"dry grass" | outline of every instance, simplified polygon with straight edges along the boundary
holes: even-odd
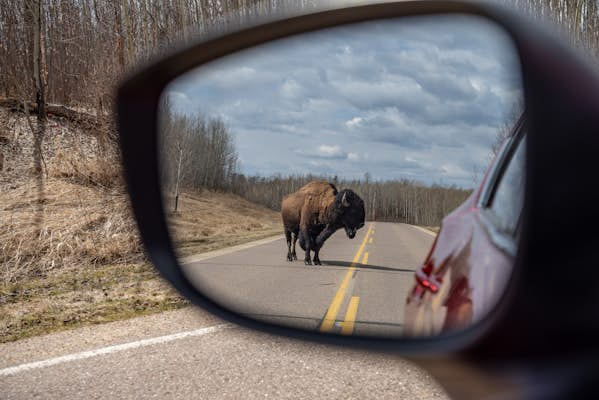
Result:
[[[2,300],[0,304],[0,342],[6,342],[26,337],[85,325],[101,323],[183,307],[188,304],[178,294],[157,276],[152,266],[145,263],[104,265],[94,267],[79,265],[77,269],[58,270],[43,276],[32,276],[14,283],[0,285]]]
[[[122,187],[120,165],[116,156],[112,155],[108,157],[86,154],[80,149],[74,153],[65,149],[60,149],[54,156],[51,163],[50,168],[52,172],[52,176],[78,184],[88,186],[95,186],[104,189],[117,188]]]
[[[9,114],[4,111],[0,116],[0,124],[7,133],[8,141],[0,146],[0,150],[5,156],[5,168],[0,173],[0,219],[3,223],[0,227],[0,282],[7,284],[27,277],[42,275],[50,271],[78,266],[141,261],[141,249],[128,208],[128,202],[120,176],[118,155],[114,148],[106,145],[89,133],[50,120],[43,144],[43,161],[41,175],[35,172],[33,160],[33,135],[25,118],[16,114]]]
[[[439,233],[440,229],[440,227],[436,226],[422,226],[422,228],[424,228],[435,233]]]
[[[0,276],[3,283],[12,283],[33,276],[42,276],[52,271],[76,268],[81,265],[91,266],[138,261],[142,260],[140,242],[134,228],[134,223],[129,215],[127,199],[124,193],[111,193],[53,178],[44,180],[44,198],[39,200],[37,193],[37,183],[33,179],[18,186],[0,193],[0,219],[4,222],[0,228]]]
[[[280,214],[259,205],[254,204],[236,195],[204,191],[200,192],[185,192],[179,196],[178,212],[168,212],[168,219],[176,249],[181,257],[213,250],[219,248],[226,247],[282,233]],[[172,197],[167,197],[167,208],[172,210],[174,205]]]
[[[0,174],[0,310],[0,343],[86,324],[93,324],[181,307],[188,303],[159,278],[144,256],[122,184],[117,153],[99,142],[94,136],[56,121],[50,121],[43,147],[44,166],[41,177],[33,169],[33,138],[24,117],[0,110],[0,154],[4,161]],[[205,192],[182,194],[179,213],[168,215],[182,256],[228,246],[271,235],[280,232],[278,214],[232,195]]]

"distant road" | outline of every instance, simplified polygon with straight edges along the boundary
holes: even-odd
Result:
[[[199,257],[186,263],[185,272],[197,286],[222,304],[248,316],[311,330],[359,335],[370,334],[395,336],[401,334],[407,291],[414,285],[414,270],[421,264],[432,244],[435,234],[411,225],[394,223],[368,222],[352,241],[347,238],[344,231],[340,230],[326,242],[320,254],[322,266],[306,266],[303,261],[304,253],[297,245],[298,261],[286,262],[286,244],[283,237],[260,241],[251,247],[243,246],[235,251],[225,251]]]

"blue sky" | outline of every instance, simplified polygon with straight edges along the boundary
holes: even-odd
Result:
[[[369,172],[374,179],[412,179],[428,184],[434,183],[451,184],[468,188],[474,185],[474,171],[483,171],[489,161],[489,153],[498,129],[510,119],[516,104],[521,104],[521,84],[518,60],[510,41],[502,31],[489,22],[469,16],[436,16],[396,19],[351,25],[283,39],[230,56],[191,71],[170,84],[165,91],[176,111],[187,114],[197,113],[223,119],[233,135],[240,160],[241,172],[252,175],[308,173],[334,175],[347,178],[358,178]]]

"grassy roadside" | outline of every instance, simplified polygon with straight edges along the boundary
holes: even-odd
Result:
[[[3,160],[0,174],[0,343],[85,325],[96,324],[185,307],[188,303],[160,278],[144,255],[130,211],[120,175],[118,155],[114,148],[106,148],[100,137],[59,120],[50,120],[43,146],[43,171],[36,170],[33,162],[34,146],[31,131],[23,116],[0,109],[0,155]],[[179,212],[168,214],[176,247],[181,256],[209,251],[247,242],[280,233],[280,216],[276,213],[231,194],[203,191],[181,194]]]
[[[28,337],[91,324],[97,324],[180,308],[189,304],[160,278],[152,266],[145,260],[134,232],[118,235],[114,231],[116,224],[103,212],[91,213],[92,203],[98,203],[97,193],[86,193],[82,201],[81,193],[70,200],[79,202],[79,207],[75,209],[65,194],[71,192],[63,191],[60,200],[48,195],[45,206],[56,218],[47,215],[43,222],[54,237],[73,236],[62,240],[51,240],[43,235],[25,245],[20,238],[31,233],[24,214],[20,216],[18,210],[30,217],[27,207],[19,206],[30,200],[27,196],[11,196],[12,203],[2,195],[4,216],[10,213],[12,224],[10,232],[4,231],[4,238],[20,245],[4,248],[2,267],[19,271],[12,274],[4,273],[4,279],[0,281],[0,342],[8,342]],[[207,192],[181,195],[180,212],[168,216],[176,248],[181,256],[205,252],[252,241],[280,233],[278,214],[230,194]],[[64,186],[63,182],[49,181],[47,186],[51,189],[57,185]],[[87,219],[77,214],[77,210],[87,214]],[[116,213],[117,203],[108,207]],[[59,250],[69,246],[69,253]],[[110,225],[110,233],[102,232]],[[121,197],[116,203],[126,202]],[[128,229],[134,228],[129,220]],[[129,243],[115,243],[123,240]]]
[[[167,283],[161,279],[152,265],[146,262],[129,264],[102,265],[98,267],[73,269],[53,273],[49,275],[24,279],[16,283],[0,284],[0,343],[13,341],[29,337],[87,325],[98,324],[182,308],[190,304]],[[274,229],[242,237],[211,240],[201,252],[223,248],[270,236],[277,233]]]
[[[177,253],[181,257],[197,254],[245,243],[282,233],[282,227],[279,213],[248,201],[238,196],[208,191],[200,192],[185,192],[179,197],[178,210],[175,214],[172,210],[173,199],[169,196],[165,196],[165,204],[168,222]]]
[[[420,226],[423,228],[432,232],[436,234],[438,234],[440,230],[440,227],[436,226]]]
[[[188,302],[177,294],[166,282],[161,279],[153,267],[141,257],[138,262],[85,265],[79,265],[23,275],[16,280],[0,282],[0,343],[77,327],[85,325],[97,324],[176,309],[186,306]],[[256,226],[249,231],[242,223],[240,230],[222,225],[214,228],[228,230],[229,234],[223,233],[212,235],[208,232],[202,240],[176,241],[176,246],[182,249],[181,255],[195,254],[227,247],[274,235],[280,231],[276,214],[266,210],[262,212],[271,214],[272,218],[265,223],[250,222]],[[215,201],[227,202],[229,195],[218,195],[213,193],[209,196]],[[248,217],[238,214],[236,219],[241,220]],[[228,218],[233,218],[234,212],[229,212]]]
[[[8,342],[28,337],[86,325],[108,322],[182,307],[188,304],[157,276],[152,266],[144,263],[137,264],[102,266],[98,268],[85,268],[55,273],[47,276],[33,277],[16,283],[0,285],[0,293],[3,299],[0,305],[0,342]]]

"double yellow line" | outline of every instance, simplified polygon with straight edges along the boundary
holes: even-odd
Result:
[[[373,228],[373,224],[370,224],[369,228],[357,252],[354,257],[351,265],[343,279],[341,284],[330,305],[320,327],[320,332],[330,332],[334,325],[342,303],[345,297],[345,293],[353,275],[356,267],[355,266],[359,261]],[[343,334],[352,334],[356,315],[359,301],[359,297],[353,296],[350,301],[343,326],[341,332]],[[366,264],[368,260],[368,252],[365,252],[362,260],[362,264]]]

